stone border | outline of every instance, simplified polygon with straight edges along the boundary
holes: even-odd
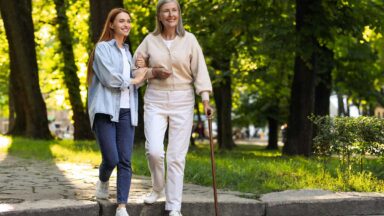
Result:
[[[289,201],[284,202],[278,201],[262,202],[258,201],[254,202],[223,202],[219,204],[220,216],[236,216],[240,215],[245,216],[315,216],[368,215],[384,215],[384,197],[360,197],[358,198],[326,199],[324,200],[312,199],[313,200]],[[113,216],[115,213],[116,204],[106,200],[91,201],[71,200],[62,200],[42,200],[34,202],[27,202],[9,205],[13,206],[14,210],[4,211],[5,204],[0,204],[0,216],[48,216],[52,215],[59,216]],[[168,215],[164,210],[164,202],[158,202],[152,205],[147,205],[140,203],[136,203],[128,204],[128,209],[130,216],[151,216]],[[183,202],[182,212],[184,216],[209,215],[214,215],[214,207],[212,202]]]

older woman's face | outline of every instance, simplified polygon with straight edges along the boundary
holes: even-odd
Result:
[[[163,25],[165,29],[172,28],[176,28],[179,20],[179,10],[177,4],[174,2],[169,2],[171,3],[167,3],[161,6],[159,13],[159,19]]]

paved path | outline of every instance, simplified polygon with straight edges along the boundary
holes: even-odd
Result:
[[[92,215],[98,215],[113,216],[115,207],[115,183],[116,177],[114,172],[111,181],[111,199],[107,201],[95,200],[94,195],[95,183],[97,179],[98,169],[87,164],[57,163],[18,158],[0,154],[0,215],[10,215],[14,216],[23,215],[34,216],[57,215],[62,216],[79,215],[85,216]],[[247,199],[243,197],[251,197],[251,194],[219,190],[218,194],[221,214],[223,216],[237,215],[262,216],[319,215],[384,215],[384,194],[378,193],[336,193],[319,190],[310,190],[288,191],[267,194],[258,199]],[[164,200],[149,206],[142,203],[142,196],[150,191],[150,178],[135,175],[132,180],[132,185],[129,200],[128,210],[131,216],[158,216],[167,214],[164,210]],[[183,207],[182,211],[184,216],[203,215],[214,215],[212,189],[208,187],[204,187],[191,184],[185,184],[183,195]]]
[[[44,205],[45,200],[71,200],[95,202],[94,192],[98,173],[98,169],[88,164],[77,164],[61,162],[56,164],[52,162],[17,158],[0,154],[0,213],[6,209],[21,208],[27,204],[38,203],[38,206]],[[185,184],[184,191],[183,202],[187,202],[192,203],[197,202],[212,203],[213,193],[211,189],[206,187],[190,184]],[[150,178],[141,176],[133,176],[130,195],[128,203],[135,204],[143,204],[142,199],[144,195],[150,192],[151,187]],[[247,194],[219,190],[219,195],[220,201],[235,203],[257,203],[258,201],[250,199],[241,198],[240,196],[247,196]],[[110,188],[111,192],[110,201],[112,204],[116,199],[116,172],[112,172]],[[48,205],[55,205],[53,202]]]

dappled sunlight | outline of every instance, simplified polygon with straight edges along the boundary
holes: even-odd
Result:
[[[12,138],[10,137],[4,136],[0,136],[0,148],[8,148],[12,142]]]
[[[3,212],[5,212],[10,211],[16,209],[10,204],[0,204],[0,213]]]
[[[89,164],[81,164],[69,163],[59,162],[55,164],[58,168],[67,179],[90,179],[90,177],[94,177],[96,180],[96,175],[98,174],[97,170],[96,169],[95,171],[93,166]],[[71,182],[75,184],[77,182]]]
[[[7,153],[8,149],[10,146],[12,142],[12,138],[7,136],[1,136],[0,134],[0,153],[5,154]],[[0,158],[0,161],[3,160],[1,156]]]
[[[56,161],[63,161],[75,163],[88,163],[94,165],[99,165],[101,161],[101,157],[99,152],[97,151],[92,151],[88,149],[84,148],[85,149],[72,149],[67,146],[66,146],[62,144],[56,143],[52,145],[51,144],[50,149],[55,160]]]

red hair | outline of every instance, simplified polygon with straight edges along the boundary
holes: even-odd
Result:
[[[121,13],[125,13],[129,15],[129,17],[131,17],[130,13],[126,10],[122,8],[113,8],[109,13],[106,20],[104,25],[103,30],[99,39],[97,42],[108,41],[113,39],[114,37],[114,32],[112,28],[110,28],[110,23],[111,25],[114,21],[117,15]],[[91,83],[93,75],[93,68],[94,54],[95,50],[94,48],[92,52],[91,52],[87,67],[87,79],[88,85]],[[127,38],[124,38],[124,42],[125,40]]]

